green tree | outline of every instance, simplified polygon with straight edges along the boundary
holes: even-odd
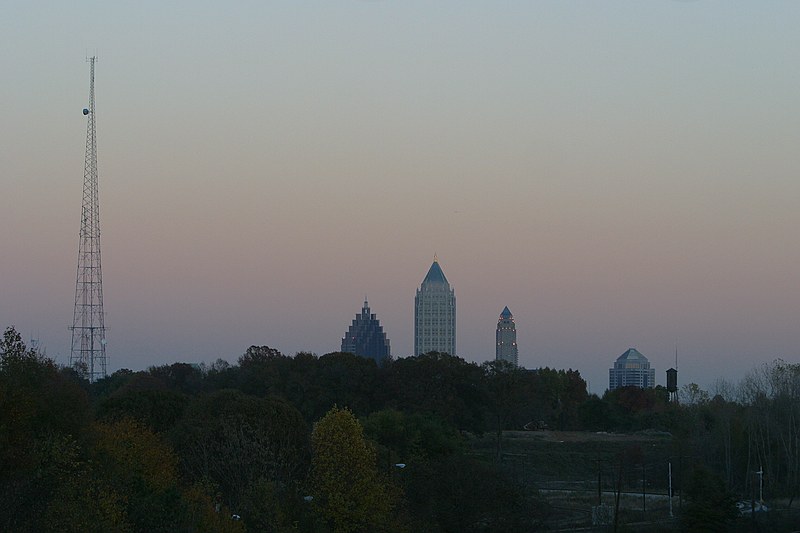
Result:
[[[205,389],[205,384],[203,378],[203,374],[200,368],[186,363],[174,363],[172,364],[148,368],[148,373],[162,382],[167,386],[169,390],[179,391],[185,394],[197,394],[201,392]]]
[[[577,370],[557,370],[546,367],[533,370],[526,371],[526,378],[529,383],[530,393],[528,408],[529,416],[527,421],[544,421],[551,427],[563,430],[573,428],[579,425],[579,407],[588,400],[586,384]]]
[[[526,422],[521,419],[532,396],[525,370],[507,361],[496,360],[484,363],[481,367],[484,373],[483,380],[483,385],[486,392],[487,406],[492,416],[494,423],[496,447],[496,460],[500,459],[502,448],[502,432],[515,426],[520,427]]]
[[[175,531],[182,525],[183,507],[177,474],[177,459],[170,447],[148,428],[131,419],[123,419],[109,424],[98,424],[95,429],[95,440],[93,451],[97,474],[124,499],[128,520],[137,531]]]
[[[391,518],[392,511],[397,505],[396,496],[377,472],[375,453],[364,438],[362,427],[351,411],[334,406],[324,417],[315,424],[312,434],[312,445],[313,453],[310,477],[310,487],[313,498],[312,505],[334,533],[346,533],[360,531],[388,531],[393,529]]]
[[[680,389],[679,396],[681,403],[685,405],[689,405],[704,404],[710,401],[709,393],[701,388],[695,383],[689,383],[683,385]]]
[[[257,396],[280,395],[281,383],[281,376],[290,363],[290,359],[277,350],[266,346],[250,346],[238,360],[239,364],[237,387],[243,392]]]
[[[102,533],[110,531],[125,533],[135,530],[128,520],[125,499],[114,487],[98,477],[89,463],[78,461],[76,449],[73,454],[67,453],[59,454],[61,464],[64,468],[64,476],[59,476],[63,481],[58,484],[38,527],[45,531],[69,533]]]
[[[686,488],[687,501],[681,519],[682,530],[689,532],[707,533],[728,531],[732,522],[737,517],[737,510],[734,497],[728,490],[721,478],[704,466],[697,466],[693,470]]]
[[[375,397],[378,389],[378,374],[379,370],[375,360],[355,355],[350,353],[335,352],[321,356],[316,362],[316,389],[313,394],[317,401],[312,419],[317,419],[325,413],[335,405],[347,405],[356,415],[363,416],[374,410],[376,405]]]
[[[44,529],[42,520],[48,506],[63,485],[71,479],[80,465],[79,456],[90,419],[87,396],[81,385],[56,367],[53,361],[33,350],[28,349],[14,328],[6,328],[0,344],[0,531],[36,531]]]
[[[457,429],[432,413],[404,413],[390,408],[370,414],[363,422],[364,432],[368,438],[377,443],[379,460],[379,469],[383,469],[387,472],[393,472],[396,464],[414,463],[423,460],[438,460],[463,451],[465,445],[464,440]]]
[[[607,391],[603,397],[603,401],[608,403],[610,409],[611,419],[613,425],[611,429],[627,431],[654,428],[658,419],[669,409],[668,394],[665,388],[659,385],[654,388],[642,388],[634,386],[627,386]]]
[[[253,505],[269,506],[270,502],[294,498],[293,485],[305,476],[310,452],[308,428],[300,413],[285,401],[273,398],[260,398],[232,390],[223,390],[194,399],[187,408],[185,417],[170,434],[180,459],[181,468],[191,483],[204,483],[221,493],[223,501],[247,523],[253,517],[277,511],[270,508],[254,508]],[[253,493],[266,488],[278,490],[278,497],[258,498]]]
[[[403,358],[390,362],[382,372],[384,376],[382,386],[377,391],[380,397],[378,404],[408,412],[434,413],[459,429],[479,433],[486,431],[485,392],[482,387],[483,372],[479,366],[458,357],[438,352],[430,352],[419,356]]]
[[[148,374],[141,373],[134,377],[125,385],[116,390],[107,398],[101,401],[96,409],[96,417],[101,420],[108,421],[113,421],[130,418],[140,422],[156,432],[163,432],[173,427],[182,417],[189,400],[188,396],[176,390],[167,387],[164,383]]]
[[[594,431],[601,430],[609,430],[613,429],[614,425],[611,412],[611,407],[609,403],[601,399],[597,395],[592,394],[579,406],[578,411],[580,426],[583,430],[590,430]]]

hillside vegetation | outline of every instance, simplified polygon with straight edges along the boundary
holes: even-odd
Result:
[[[0,344],[0,530],[14,532],[65,531],[399,531],[526,531],[591,525],[598,506],[614,512],[609,527],[660,530],[727,531],[749,522],[737,519],[736,499],[751,499],[760,487],[775,511],[755,519],[774,525],[793,518],[779,508],[793,508],[800,472],[800,367],[778,361],[745,377],[736,387],[723,384],[713,397],[693,385],[682,390],[685,403],[669,403],[665,389],[618,389],[599,397],[587,394],[585,382],[576,370],[522,369],[494,361],[478,365],[446,354],[434,353],[377,363],[348,353],[283,355],[272,348],[252,346],[233,364],[220,360],[209,366],[175,363],[138,372],[121,370],[93,384],[26,346],[17,332],[8,327]],[[672,471],[674,520],[669,520],[669,467]]]

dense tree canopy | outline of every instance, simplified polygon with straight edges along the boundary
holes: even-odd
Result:
[[[309,450],[307,425],[299,412],[284,400],[251,396],[234,390],[223,390],[195,398],[189,406],[183,420],[170,432],[171,440],[180,457],[182,470],[189,479],[211,484],[224,495],[226,504],[239,513],[243,502],[248,499],[248,492],[254,484],[263,480],[274,482],[280,487],[287,487],[307,465]]]
[[[233,365],[221,359],[210,365],[170,364],[136,372],[124,369],[92,384],[27,346],[13,328],[6,329],[0,342],[0,531],[88,531],[466,531],[533,530],[547,523],[549,508],[531,484],[526,461],[539,461],[537,471],[554,476],[583,462],[576,446],[552,438],[556,451],[544,442],[564,429],[597,432],[649,432],[670,443],[666,458],[645,447],[624,460],[592,455],[586,478],[612,478],[634,490],[651,461],[659,480],[667,460],[675,467],[674,488],[687,498],[681,521],[685,528],[729,527],[731,495],[750,498],[761,480],[768,495],[793,502],[800,484],[800,365],[779,361],[756,369],[737,385],[720,382],[711,394],[690,383],[679,391],[680,403],[670,402],[665,389],[621,388],[598,397],[589,393],[577,370],[525,369],[494,361],[478,365],[447,354],[433,353],[381,362],[345,353],[285,355],[267,346],[251,346]],[[537,441],[537,457],[519,454],[520,441]],[[710,500],[720,516],[702,507]]]

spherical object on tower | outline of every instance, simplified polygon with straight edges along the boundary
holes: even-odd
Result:
[[[89,113],[89,109],[87,108],[83,108],[83,115],[88,115]]]

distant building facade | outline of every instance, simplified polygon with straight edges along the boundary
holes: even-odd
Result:
[[[435,256],[434,261],[416,294],[415,301],[415,327],[414,354],[418,355],[433,351],[456,355],[456,302],[454,293]]]
[[[371,313],[368,301],[365,300],[360,314],[356,316],[341,342],[341,351],[352,353],[356,355],[373,359],[380,362],[390,356],[390,343],[376,315]]]
[[[501,313],[497,324],[496,335],[496,360],[502,360],[513,364],[514,366],[518,366],[518,351],[515,324],[513,316],[506,305]]]
[[[609,390],[613,390],[621,387],[630,386],[636,386],[642,388],[651,388],[655,386],[655,369],[650,368],[650,364],[646,357],[634,348],[630,348],[624,353],[618,357],[613,366],[609,371]]]

